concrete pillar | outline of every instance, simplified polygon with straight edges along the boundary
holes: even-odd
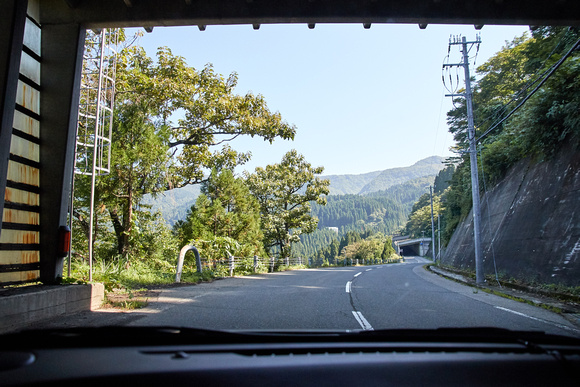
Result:
[[[40,132],[41,143],[40,154],[40,187],[41,191],[40,212],[41,225],[40,240],[41,259],[40,259],[41,281],[45,283],[58,282],[62,276],[63,258],[58,257],[58,227],[67,224],[67,218],[72,176],[78,106],[80,91],[80,84],[85,35],[85,30],[75,23],[65,25],[42,25],[42,59],[41,78],[42,90],[40,108],[41,123]]]

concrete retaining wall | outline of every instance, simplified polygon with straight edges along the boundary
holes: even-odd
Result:
[[[31,323],[58,316],[86,310],[93,310],[101,307],[104,297],[104,285],[97,283],[86,285],[68,285],[44,287],[25,287],[13,290],[10,295],[0,295],[0,333],[18,329]]]
[[[580,153],[574,149],[566,149],[551,160],[540,162],[529,160],[523,160],[512,168],[504,179],[481,199],[482,233],[482,242],[485,274],[494,274],[493,256],[495,256],[498,272],[507,278],[511,277],[529,282],[552,283],[574,286],[580,286]],[[473,224],[471,211],[467,218],[459,224],[447,247],[441,263],[461,268],[474,268]]]

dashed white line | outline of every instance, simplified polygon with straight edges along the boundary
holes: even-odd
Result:
[[[372,326],[370,324],[364,317],[361,312],[356,311],[352,311],[353,314],[355,318],[363,330],[374,330]],[[346,292],[347,293],[351,293],[352,289],[352,281],[348,281],[345,288]],[[358,272],[358,273],[353,276],[357,277],[362,274],[362,272]],[[369,269],[365,271],[368,271],[373,269]]]
[[[371,271],[373,269],[366,269],[368,270],[364,270],[367,271]]]
[[[498,306],[495,306],[495,308],[508,312],[524,317],[544,323],[555,326],[562,329],[572,331],[577,333],[580,332],[580,330],[575,329],[562,324],[551,322],[550,321],[539,318],[534,317],[523,313],[519,312],[506,308]]]
[[[353,314],[355,318],[363,330],[374,330],[372,326],[370,324],[364,317],[361,312],[356,311],[352,311]]]

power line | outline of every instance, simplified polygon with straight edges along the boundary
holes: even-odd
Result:
[[[537,76],[532,80],[527,83],[521,90],[514,94],[510,100],[501,107],[497,109],[493,116],[494,123],[492,123],[492,127],[495,123],[500,117],[508,108],[511,103],[519,99],[522,94],[523,94],[530,88],[535,84],[546,74],[550,71],[551,67],[550,67],[541,74]],[[570,26],[566,32],[553,48],[549,55],[546,58],[539,67],[539,69],[543,68],[544,66],[554,53],[557,49],[565,40],[572,28]]]
[[[491,132],[504,122],[516,112],[530,97],[536,93],[539,89],[553,74],[573,52],[577,49],[580,44],[580,40],[579,38],[569,51],[556,63],[552,66],[549,72],[531,92],[509,113],[485,132],[479,137],[477,139],[478,142],[488,135]]]

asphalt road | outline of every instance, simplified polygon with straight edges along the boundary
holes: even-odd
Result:
[[[337,329],[341,330],[458,327],[497,327],[521,330],[539,330],[557,334],[580,336],[580,330],[559,315],[537,307],[488,294],[443,278],[424,269],[425,259],[416,257],[399,264],[354,267],[309,269],[225,279],[194,286],[166,289],[145,308],[131,313],[131,319],[122,325],[147,326],[172,325],[216,329]]]

